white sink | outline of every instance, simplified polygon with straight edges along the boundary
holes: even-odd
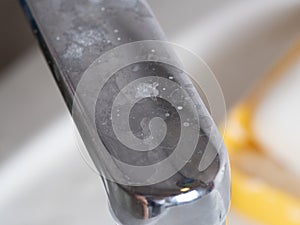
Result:
[[[101,224],[110,225],[114,224],[108,209],[106,196],[100,178],[86,164],[78,151],[75,131],[67,109],[37,46],[28,52],[9,69],[3,72],[7,75],[0,85],[0,124],[0,151],[12,152],[0,165],[0,224],[11,225],[63,225]],[[232,106],[280,56],[291,44],[299,34],[300,8],[299,0],[264,0],[242,1],[234,0],[225,2],[220,0],[208,1],[191,0],[187,1],[161,0],[150,0],[149,2],[171,41],[178,43],[200,55],[210,66],[215,73],[223,89],[228,106]],[[249,225],[255,223],[244,220],[234,212],[230,224]]]

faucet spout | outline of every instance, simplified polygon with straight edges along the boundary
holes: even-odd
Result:
[[[212,119],[186,72],[181,67],[180,61],[175,52],[162,43],[167,39],[146,2],[141,0],[20,0],[40,44],[51,70],[91,157],[103,180],[107,193],[112,214],[118,223],[124,225],[162,224],[182,225],[187,223],[193,225],[225,225],[230,199],[230,173],[228,157],[224,144]]]

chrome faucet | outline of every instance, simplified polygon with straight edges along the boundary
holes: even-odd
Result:
[[[174,225],[182,225],[187,223],[193,225],[225,225],[230,201],[230,169],[226,149],[215,125],[187,74],[182,68],[180,60],[167,43],[163,32],[146,2],[139,0],[21,0],[22,5],[36,35],[52,72],[92,159],[103,180],[109,200],[111,211],[118,224],[127,225],[151,224]]]

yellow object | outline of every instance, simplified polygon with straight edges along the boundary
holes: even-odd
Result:
[[[262,223],[270,225],[300,225],[300,200],[279,189],[273,187],[257,177],[253,177],[241,171],[232,163],[232,206],[246,215]],[[227,129],[224,138],[226,144],[230,155],[233,156],[238,153],[248,150],[248,146],[253,146],[253,138],[249,124],[251,120],[250,106],[245,105],[241,105],[233,111],[229,118]]]
[[[232,206],[245,215],[265,225],[300,225],[300,199],[288,192],[264,180],[257,175],[248,174],[233,162],[237,155],[253,151],[265,158],[263,149],[255,139],[251,128],[251,124],[253,113],[267,91],[284,73],[295,61],[300,55],[300,39],[294,47],[269,74],[265,78],[252,94],[241,104],[233,110],[228,119],[227,126],[224,133],[224,140],[230,156],[232,160],[231,166],[232,170]]]

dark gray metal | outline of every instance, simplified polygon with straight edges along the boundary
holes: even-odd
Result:
[[[123,44],[136,41],[151,40],[166,40],[163,32],[145,1],[132,0],[21,0],[24,9],[39,40],[49,65],[52,71],[69,108],[72,112],[74,95],[78,84],[85,72],[95,60],[108,51]],[[206,110],[202,109],[203,104],[195,89],[190,90],[194,100],[200,107],[198,113],[200,119],[204,117],[209,119],[205,121],[205,128],[199,130],[199,139],[196,150],[191,159],[180,171],[170,178],[157,184],[142,186],[133,186],[119,184],[110,180],[104,180],[113,214],[118,222],[124,225],[152,224],[181,225],[185,224],[198,225],[221,225],[224,221],[229,206],[230,192],[230,183],[228,159],[224,145],[218,142],[212,142],[209,138],[211,132],[210,128],[215,126]],[[137,137],[143,138],[139,135],[147,135],[147,129],[140,130],[141,120],[146,116],[150,118],[157,117],[163,118],[168,126],[168,134],[164,140],[163,145],[148,153],[137,152],[127,148],[115,138],[109,119],[112,103],[120,89],[130,82],[140,77],[155,76],[168,77],[171,73],[177,83],[183,85],[191,82],[185,73],[168,65],[157,62],[138,63],[139,73],[132,72],[137,64],[125,68],[117,72],[105,85],[100,95],[96,107],[96,124],[98,133],[102,141],[112,155],[120,160],[134,165],[141,166],[152,164],[169,156],[177,142],[180,135],[180,119],[174,108],[161,99],[154,99],[148,98],[133,110],[132,115],[136,119],[130,121],[133,132]],[[79,116],[75,121],[91,156],[97,168],[101,171],[102,163],[97,152],[97,146],[92,145],[92,138],[89,134],[89,129],[87,119]],[[207,146],[216,156],[210,166],[204,171],[198,171],[199,163],[203,156],[203,151]],[[171,118],[165,118],[166,112],[171,112]],[[117,77],[122,78],[122,82],[116,83]],[[218,136],[214,128],[213,135]],[[177,61],[175,54],[173,61]],[[156,112],[150,116],[149,112]],[[87,86],[87,95],[89,91]]]

